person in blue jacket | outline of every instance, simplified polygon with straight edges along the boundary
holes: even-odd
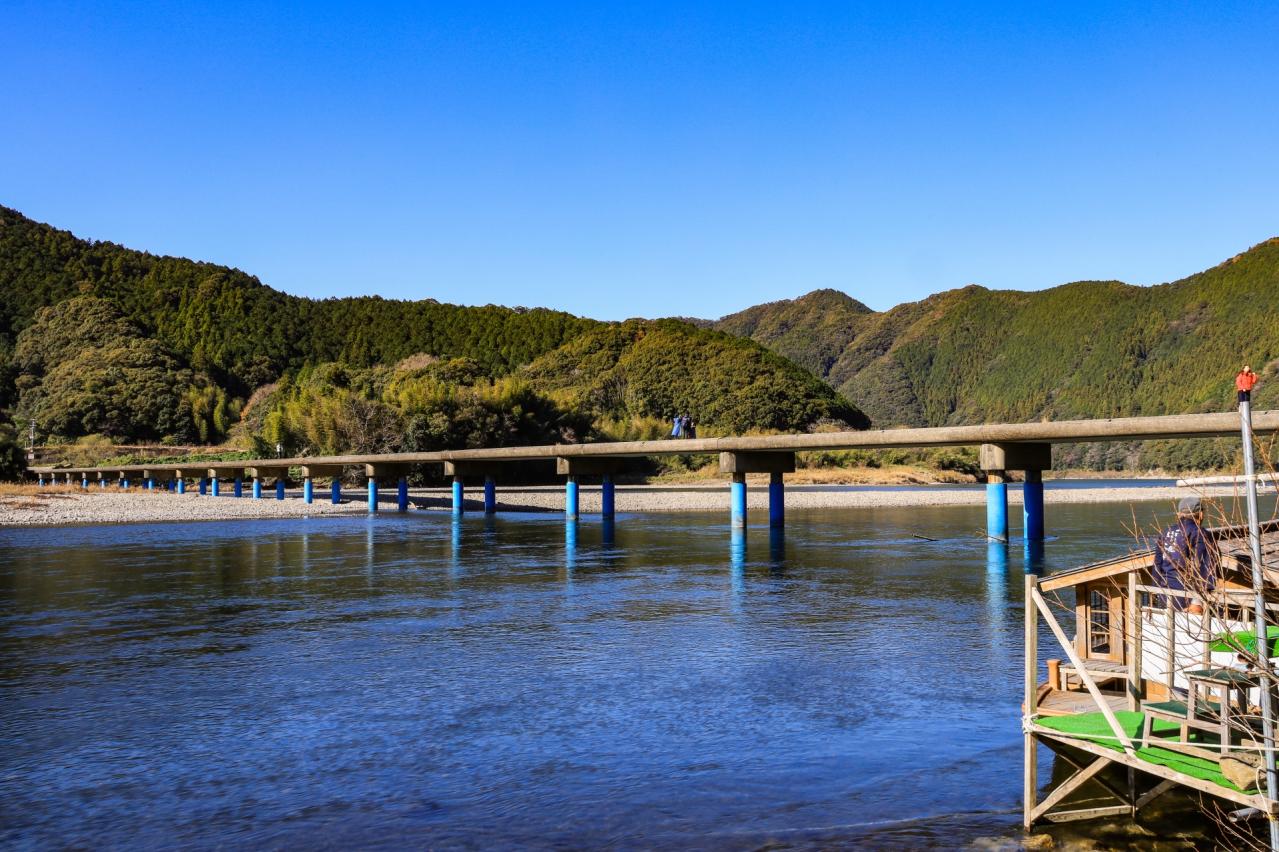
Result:
[[[682,437],[682,428],[683,420],[680,415],[676,414],[673,418],[673,423],[670,435],[671,438],[678,438]]]
[[[1185,497],[1178,504],[1178,520],[1161,533],[1154,550],[1154,581],[1158,585],[1171,590],[1188,590],[1194,594],[1214,590],[1218,569],[1218,554],[1209,536],[1202,528],[1204,514],[1200,500],[1196,497]],[[1180,596],[1171,596],[1174,609],[1202,613],[1202,606],[1196,599]],[[1165,606],[1166,602],[1157,599],[1155,606]]]

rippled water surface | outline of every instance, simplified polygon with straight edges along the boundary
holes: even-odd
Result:
[[[736,545],[719,515],[619,516],[612,534],[588,518],[573,533],[549,516],[467,517],[455,525],[447,515],[0,531],[0,838],[9,846],[494,847],[605,846],[699,848],[962,845],[979,837],[1016,836],[1020,810],[1020,647],[1023,550],[984,543],[982,507],[791,512],[784,541],[756,526]],[[1127,506],[1050,506],[1046,566],[1062,568],[1127,549],[1132,513]]]

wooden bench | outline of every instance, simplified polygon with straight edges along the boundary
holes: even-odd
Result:
[[[1142,736],[1143,745],[1155,745],[1214,760],[1229,750],[1231,740],[1228,716],[1221,715],[1219,706],[1205,701],[1196,701],[1194,719],[1189,716],[1187,701],[1170,700],[1159,702],[1148,701],[1141,704],[1144,717]],[[1188,742],[1189,728],[1217,734],[1221,739],[1221,743],[1215,751]],[[1153,723],[1155,719],[1176,723],[1180,726],[1178,741],[1153,737]]]
[[[1127,680],[1129,672],[1129,667],[1122,663],[1106,660],[1083,659],[1084,667],[1095,683],[1099,684],[1103,682],[1118,679]],[[1060,665],[1061,689],[1070,689],[1068,677],[1072,676],[1078,677],[1076,667],[1068,661],[1063,661]]]

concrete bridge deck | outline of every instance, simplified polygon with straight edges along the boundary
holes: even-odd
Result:
[[[376,511],[378,479],[398,478],[401,510],[407,509],[407,467],[440,463],[453,479],[455,511],[460,511],[464,477],[484,477],[486,511],[494,505],[494,480],[504,462],[555,461],[558,473],[566,477],[566,516],[577,518],[577,476],[600,475],[605,482],[604,516],[612,516],[612,474],[619,471],[622,459],[649,456],[719,453],[722,471],[732,475],[731,511],[734,527],[745,525],[745,473],[770,472],[770,523],[781,526],[783,515],[783,473],[794,471],[794,454],[801,451],[981,446],[980,462],[988,481],[988,532],[992,538],[1008,540],[1006,471],[1025,472],[1024,527],[1026,539],[1043,539],[1042,471],[1051,468],[1051,446],[1056,443],[1220,437],[1240,435],[1240,414],[1229,412],[1046,422],[645,441],[549,445],[421,452],[84,467],[33,466],[29,470],[43,482],[48,478],[78,479],[86,488],[91,477],[105,485],[113,476],[127,489],[130,478],[140,478],[148,488],[171,481],[182,492],[187,479],[199,479],[201,494],[211,483],[212,495],[219,495],[218,479],[234,479],[236,496],[241,496],[241,479],[252,477],[254,497],[261,497],[263,479],[276,479],[276,496],[283,500],[285,479],[292,468],[301,468],[306,501],[313,500],[312,477],[333,477],[332,500],[340,499],[339,477],[347,467],[364,467],[368,482],[370,511]],[[1254,433],[1279,433],[1279,410],[1252,413]]]

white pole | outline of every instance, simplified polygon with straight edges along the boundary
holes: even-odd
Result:
[[[1247,502],[1253,586],[1255,594],[1255,623],[1258,653],[1258,664],[1262,674],[1262,686],[1260,693],[1265,747],[1265,760],[1267,796],[1271,801],[1279,800],[1279,775],[1276,764],[1271,682],[1270,677],[1269,648],[1264,591],[1264,579],[1261,552],[1250,401],[1250,394],[1242,391],[1239,402],[1247,491]],[[1279,850],[1279,823],[1272,812],[1267,812],[1271,850]]]

